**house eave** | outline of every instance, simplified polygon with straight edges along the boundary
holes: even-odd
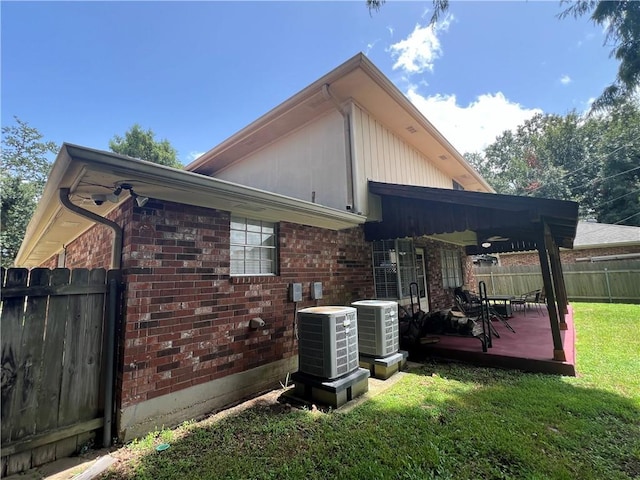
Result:
[[[118,203],[105,202],[97,207],[90,198],[93,193],[110,194],[117,184],[124,182],[132,184],[137,194],[155,199],[227,211],[239,215],[276,222],[283,221],[337,230],[355,227],[365,222],[365,217],[316,204],[187,171],[172,168],[112,153],[64,143],[57,157],[37,208],[29,224],[21,247],[15,261],[16,265],[29,267],[41,264],[91,227],[93,223],[69,212],[59,203],[58,194],[60,188],[70,188],[72,201],[85,208],[104,217],[129,197],[125,191],[120,195]],[[71,227],[64,227],[64,222],[73,223]]]
[[[269,129],[286,131],[285,124],[300,126],[335,107],[333,100],[344,102],[353,101],[375,115],[378,120],[427,157],[430,153],[425,144],[437,145],[438,150],[446,154],[448,163],[436,163],[443,161],[431,159],[436,167],[445,171],[470,190],[494,192],[493,188],[482,177],[435,127],[381,71],[363,54],[359,53],[230,137],[189,164],[185,169],[209,175],[214,175],[231,163],[239,160],[263,147],[277,137],[274,133],[268,134]],[[384,96],[391,100],[397,112],[392,115],[387,108],[381,107],[381,100]],[[327,84],[335,98],[330,100],[323,95],[323,88]],[[419,130],[417,135],[410,135],[406,130],[409,125]],[[363,88],[364,82],[373,88]]]

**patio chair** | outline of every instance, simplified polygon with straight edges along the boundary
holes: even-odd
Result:
[[[520,307],[523,311],[526,317],[527,308],[531,309],[531,305],[537,303],[541,292],[541,290],[535,290],[520,295],[510,301],[513,307]]]

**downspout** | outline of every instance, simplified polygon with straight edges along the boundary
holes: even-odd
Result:
[[[59,191],[59,197],[62,204],[65,208],[76,214],[100,224],[110,227],[114,233],[114,239],[112,247],[112,252],[111,269],[119,270],[121,268],[122,246],[123,233],[121,227],[116,223],[112,221],[74,204],[69,199],[70,188],[61,188]]]
[[[103,447],[111,447],[112,425],[114,402],[114,369],[115,347],[115,332],[117,317],[117,309],[118,281],[114,278],[109,278],[107,299],[108,303],[106,312],[107,322],[105,329],[105,371],[103,442]],[[116,223],[72,203],[69,198],[70,188],[60,188],[59,197],[63,206],[72,212],[100,224],[110,227],[114,233],[114,239],[112,247],[112,254],[111,269],[120,270],[121,266],[123,232],[121,227]]]
[[[322,88],[322,93],[324,98],[331,101],[344,119],[345,146],[346,152],[347,174],[351,182],[347,186],[347,210],[356,213],[360,212],[356,204],[356,195],[357,189],[355,172],[356,168],[355,161],[352,149],[351,120],[351,116],[347,108],[343,108],[336,98],[331,93],[329,89],[329,84],[324,84]]]

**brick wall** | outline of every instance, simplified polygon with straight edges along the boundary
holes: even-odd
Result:
[[[229,277],[229,213],[165,202],[150,201],[144,208],[132,207],[130,221],[126,221],[124,255],[127,317],[124,338],[124,357],[122,377],[122,407],[295,355],[298,346],[294,336],[294,304],[288,301],[288,284],[294,281],[303,282],[305,299],[297,308],[316,305],[310,298],[309,281],[322,281],[325,297],[319,304],[346,304],[355,299],[372,298],[373,288],[370,249],[364,241],[362,228],[339,232],[285,223],[279,224],[280,274],[274,277]],[[254,330],[249,329],[249,320],[259,316],[267,323],[265,328]]]
[[[108,216],[124,227],[123,262],[126,302],[118,389],[121,393],[120,408],[296,355],[297,343],[294,337],[294,304],[288,301],[288,285],[293,282],[303,282],[304,300],[297,308],[331,304],[346,305],[358,299],[375,298],[370,244],[365,241],[361,227],[339,232],[282,222],[278,225],[280,274],[272,277],[229,277],[229,212],[151,200],[142,209],[129,200]],[[453,291],[442,287],[440,249],[458,248],[465,267],[465,283],[473,284],[471,265],[462,248],[426,239],[416,239],[416,246],[425,248],[431,310],[451,307]],[[67,247],[67,267],[109,267],[111,255],[111,230],[97,225]],[[323,283],[324,298],[318,302],[310,300],[310,282]],[[248,327],[253,317],[261,317],[266,323],[265,328],[253,330]]]
[[[625,246],[619,247],[597,248],[569,250],[560,249],[561,262],[564,264],[575,263],[577,258],[585,258],[597,256],[616,255],[636,253],[640,253],[640,246]],[[500,266],[539,265],[539,257],[537,252],[528,252],[519,254],[504,254],[500,255]]]

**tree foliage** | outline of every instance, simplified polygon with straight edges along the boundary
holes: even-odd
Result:
[[[47,158],[48,155],[56,152],[58,148],[54,142],[42,140],[43,136],[39,131],[18,118],[14,116],[16,124],[2,127],[2,176],[0,180],[0,195],[1,199],[0,216],[0,259],[2,266],[7,267],[11,266],[23,240],[26,228],[44,188],[51,165]]]
[[[613,44],[611,55],[619,61],[619,67],[615,81],[605,89],[592,105],[592,112],[604,110],[626,101],[636,93],[640,87],[640,0],[561,0],[561,4],[569,6],[557,15],[561,19],[571,16],[578,18],[588,15],[594,23],[604,28],[606,32],[605,45]],[[433,12],[429,23],[435,23],[449,8],[449,0],[433,0]],[[365,0],[370,13],[380,9],[386,0]]]
[[[595,218],[600,222],[640,225],[640,104],[634,99],[614,106],[606,115],[583,117],[573,112],[564,116],[539,114],[527,121],[514,132],[506,131],[484,150],[484,154],[467,154],[466,158],[485,178],[498,193],[571,200],[579,202],[581,218]]]
[[[177,168],[184,168],[178,159],[177,152],[167,139],[156,141],[154,132],[150,129],[144,131],[139,124],[135,124],[125,133],[124,138],[116,134],[109,142],[109,147],[113,152],[159,164]]]
[[[559,14],[560,19],[569,16],[580,17],[589,14],[592,21],[606,30],[605,44],[614,44],[610,55],[616,58],[620,63],[615,81],[604,90],[600,97],[596,99],[592,106],[592,110],[602,110],[623,102],[635,93],[636,89],[640,86],[640,3],[636,0],[621,0],[617,1],[601,0],[562,0],[562,4],[569,4],[568,8]]]

